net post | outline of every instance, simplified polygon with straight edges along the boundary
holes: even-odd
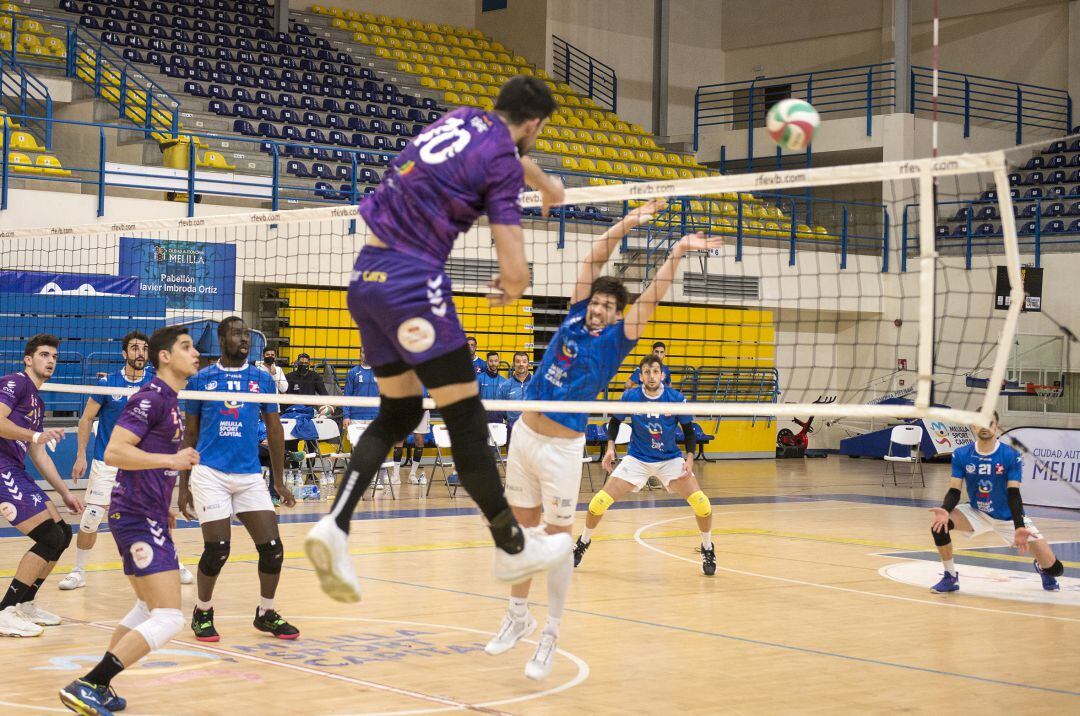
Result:
[[[915,406],[924,409],[929,407],[933,380],[933,334],[936,261],[937,257],[934,230],[934,215],[936,207],[934,201],[934,175],[928,168],[923,168],[919,178],[920,253],[918,374]]]
[[[1006,313],[985,395],[979,412],[981,417],[989,423],[989,419],[995,407],[1006,371],[1010,350],[1015,338],[1019,317],[1023,306],[1024,296],[1019,258],[1019,252],[1013,204],[1004,153],[997,152],[997,165],[994,169],[994,180],[999,199],[1006,266],[1010,282],[1010,303]]]

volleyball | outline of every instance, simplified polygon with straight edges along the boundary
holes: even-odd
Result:
[[[767,114],[766,127],[773,140],[784,149],[792,151],[803,151],[811,142],[814,134],[820,123],[820,115],[807,101],[792,98],[783,100],[774,105]]]

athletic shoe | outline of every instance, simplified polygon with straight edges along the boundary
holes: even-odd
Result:
[[[417,471],[411,471],[409,477],[409,483],[416,485],[421,485],[426,484],[426,476],[424,470],[421,469]]]
[[[457,473],[453,473],[447,477],[447,485],[452,486],[460,486],[461,484],[460,479]]]
[[[194,633],[197,640],[205,642],[218,642],[220,637],[214,625],[214,611],[212,607],[207,610],[201,610],[196,607],[194,607],[191,623],[191,628]]]
[[[575,568],[579,566],[584,555],[590,546],[592,541],[587,542],[583,542],[579,536],[576,542],[573,553],[574,557],[574,566]]]
[[[284,620],[276,610],[269,610],[260,616],[258,608],[257,608],[253,625],[260,631],[268,633],[279,639],[288,640],[292,640],[297,639],[300,633],[298,629]]]
[[[191,571],[181,564],[179,567],[179,571],[180,583],[183,585],[189,585],[195,583],[195,578]]]
[[[716,571],[716,560],[714,547],[705,548],[703,545],[699,550],[702,556],[702,571],[705,576],[714,576]]]
[[[1047,591],[1060,591],[1060,586],[1056,578],[1040,568],[1036,559],[1033,563],[1035,570],[1040,576],[1042,581],[1043,589]]]
[[[114,712],[123,711],[126,707],[127,704],[126,699],[118,695],[113,687],[107,687],[106,694],[107,698],[104,704],[105,708]]]
[[[28,620],[21,615],[16,606],[12,606],[0,611],[0,636],[21,637],[35,637],[40,635],[44,631],[42,627]]]
[[[947,571],[943,575],[942,579],[936,584],[930,588],[930,591],[936,593],[945,593],[959,591],[958,578],[958,574],[952,574]]]
[[[538,531],[525,530],[524,539],[524,549],[516,554],[510,554],[496,546],[492,572],[496,579],[513,584],[520,583],[536,573],[549,570],[558,564],[572,550],[571,535],[564,532],[548,534]]]
[[[304,543],[305,552],[315,568],[322,590],[333,599],[344,602],[355,602],[361,599],[360,585],[348,552],[348,535],[338,527],[333,518],[328,515],[321,518],[309,532]]]
[[[272,497],[272,504],[275,509],[279,507],[281,503],[281,499],[278,497]]]
[[[390,480],[390,484],[401,484],[400,469],[401,468],[400,464],[395,464],[391,471]]]
[[[34,624],[41,626],[57,626],[61,624],[61,619],[59,616],[37,607],[35,601],[27,601],[16,606],[17,613],[26,620]]]
[[[59,589],[65,591],[78,589],[86,586],[83,570],[78,569],[74,569],[60,581],[58,585]]]
[[[113,712],[107,705],[111,697],[109,689],[99,688],[79,678],[66,686],[58,692],[63,705],[81,716],[112,716]]]
[[[494,656],[502,654],[514,647],[519,640],[532,634],[538,624],[530,613],[526,612],[525,617],[515,618],[512,613],[508,610],[503,619],[498,632],[487,644],[484,649],[485,653]]]
[[[550,674],[556,649],[557,637],[545,631],[541,634],[541,638],[532,657],[525,665],[524,673],[527,678],[534,680],[542,680],[547,678]]]

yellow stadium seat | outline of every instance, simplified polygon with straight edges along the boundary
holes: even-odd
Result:
[[[309,9],[311,13],[322,15],[326,15],[330,14],[326,8],[320,5],[316,4],[317,5],[312,5]]]
[[[470,94],[463,94],[461,97],[462,104],[475,107],[480,105],[478,98],[474,95]]]
[[[46,33],[43,27],[39,21],[32,19],[25,19],[20,22],[20,28],[22,32],[41,35],[45,35]]]
[[[568,144],[569,149],[569,153],[580,156],[586,156],[586,149],[584,145],[576,142],[572,142]]]
[[[734,203],[725,201],[721,203],[720,207],[720,213],[724,216],[731,216],[733,217],[738,215],[738,207]]]
[[[344,18],[344,13],[342,9],[337,7],[329,7],[328,10],[328,14],[334,17]]]
[[[437,89],[436,85],[436,81],[431,77],[427,76],[422,76],[420,82],[421,86],[427,88],[433,89]]]
[[[5,3],[0,6],[0,12],[12,12],[16,13],[21,12],[21,10],[18,5],[11,3]]]
[[[614,160],[619,160],[620,156],[618,152],[613,148],[605,146],[599,148],[602,153],[602,155],[605,159]]]
[[[48,37],[45,41],[44,45],[49,52],[55,57],[63,58],[67,56],[67,49],[63,41],[55,37]]]
[[[454,92],[445,92],[444,97],[447,104],[456,105],[461,105],[462,103],[461,98]]]
[[[653,180],[659,180],[664,178],[660,168],[650,164],[646,166],[645,170],[646,172],[646,177]]]
[[[815,236],[820,238],[827,239],[834,239],[835,237],[829,233],[829,232],[825,227],[821,226],[815,226],[812,231]]]
[[[630,176],[630,170],[628,165],[622,162],[616,162],[618,161],[612,163],[613,172],[621,176]]]
[[[547,140],[542,138],[538,138],[535,143],[535,147],[537,151],[544,152],[551,152],[551,145]]]
[[[50,155],[41,155],[36,158],[35,165],[44,175],[53,176],[69,177],[73,173],[69,170],[64,168],[57,157]]]
[[[20,173],[33,174],[41,174],[41,169],[35,166],[33,162],[28,155],[18,152],[10,152],[8,155],[8,161],[12,171]]]
[[[636,162],[637,159],[633,151],[625,148],[619,148],[615,150],[617,158],[621,161],[630,162]]]
[[[220,152],[210,150],[203,153],[196,163],[198,167],[218,169],[231,171],[236,169],[235,165],[230,164]]]
[[[581,120],[579,118],[571,116],[566,119],[565,124],[569,127],[578,129],[582,129],[583,127]]]
[[[551,142],[551,146],[553,151],[557,153],[567,155],[571,154],[569,147],[566,143],[562,141],[557,140]]]
[[[42,152],[46,150],[38,145],[34,137],[30,134],[24,131],[16,131],[9,134],[10,148],[26,152]]]
[[[345,19],[341,18],[336,18],[331,21],[331,27],[335,29],[345,30],[349,30],[349,23]]]
[[[799,238],[814,238],[814,234],[808,225],[804,224],[798,224],[796,228],[796,233]]]
[[[693,177],[691,170],[685,168],[681,168],[677,170],[678,176],[681,179],[692,179]]]
[[[562,168],[569,171],[580,171],[580,166],[576,158],[567,156],[563,156],[561,161]]]
[[[588,156],[599,159],[604,157],[603,149],[599,146],[594,144],[585,144],[585,154]]]
[[[19,39],[19,49],[24,52],[30,52],[33,48],[41,46],[41,41],[37,36],[29,34],[20,34]]]
[[[598,165],[592,159],[586,158],[582,158],[579,163],[582,171],[593,173],[598,172]]]
[[[643,166],[635,163],[629,165],[629,175],[634,178],[646,178],[646,172]]]
[[[8,31],[9,35],[14,26],[14,22],[11,16],[5,15],[0,15],[0,30]],[[8,41],[10,45],[10,36]]]

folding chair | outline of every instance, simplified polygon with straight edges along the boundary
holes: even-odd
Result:
[[[451,451],[451,446],[449,434],[445,425],[432,425],[432,432],[436,449],[436,458],[432,468],[431,476],[428,481],[425,497],[429,495],[432,485],[436,481],[435,472],[437,468],[440,472],[441,480],[446,485],[450,498],[455,497],[458,485],[449,485],[446,475],[447,468],[453,470],[454,464],[452,452],[449,460],[444,457],[444,451]]]
[[[508,439],[508,433],[507,426],[503,423],[498,423],[492,422],[488,424],[489,436],[489,445],[494,448],[497,464],[505,478],[505,461],[503,457],[502,450],[507,445]]]
[[[395,463],[391,460],[385,460],[377,471],[370,487],[373,500],[375,491],[381,485],[388,489],[391,495],[392,499],[396,499],[392,484],[389,478],[389,471]],[[351,446],[355,446],[362,435],[370,425],[371,421],[353,421],[347,428],[347,434],[348,440]],[[339,453],[347,462],[350,455]]]
[[[306,468],[309,479],[314,480],[313,484],[319,485],[323,497],[329,497],[329,493],[335,486],[333,477],[337,461],[335,457],[341,451],[341,433],[339,424],[331,418],[317,417],[312,420],[317,432],[314,452],[304,452],[301,462],[300,469],[302,476]],[[322,465],[323,476],[329,471],[329,480],[319,479],[316,475],[316,464]],[[324,443],[331,443],[331,451],[323,452]]]
[[[903,463],[911,464],[911,471],[909,475],[909,483],[913,488],[914,478],[917,473],[922,481],[922,485],[925,486],[925,478],[923,474],[921,455],[919,448],[923,434],[923,427],[916,425],[899,425],[892,428],[890,435],[890,441],[888,452],[884,457],[886,469],[886,473],[891,471],[895,486],[897,482],[896,463]],[[893,445],[909,446],[909,456],[893,456]],[[882,476],[882,486],[885,486],[885,472]]]

